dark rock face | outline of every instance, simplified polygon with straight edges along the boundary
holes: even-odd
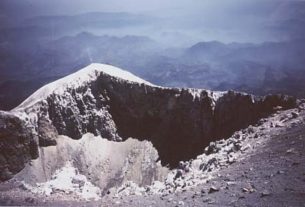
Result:
[[[110,80],[104,78],[101,82],[103,87],[107,88],[109,99],[109,110],[117,127],[119,135],[124,138],[131,136],[140,139],[147,139],[151,141],[159,152],[160,158],[163,164],[169,164],[174,167],[181,160],[185,160],[195,156],[203,149],[202,147],[210,141],[210,136],[213,132],[213,112],[212,101],[206,92],[202,92],[200,99],[194,99],[192,95],[187,90],[169,89],[157,88],[145,86],[129,86],[128,92],[123,84],[115,84]]]
[[[273,108],[276,106],[281,106],[285,108],[290,108],[295,106],[295,99],[284,96],[271,96],[254,100],[252,96],[230,91],[225,94],[214,103],[207,91],[201,91],[199,97],[194,98],[192,94],[187,90],[157,88],[144,85],[137,85],[119,84],[105,76],[101,76],[98,82],[100,89],[105,89],[109,98],[107,104],[120,136],[124,139],[129,136],[141,139],[147,139],[151,141],[159,152],[160,158],[163,164],[168,164],[175,168],[180,160],[188,160],[203,152],[203,149],[212,141],[231,136],[233,132],[256,122],[261,118],[274,112]]]
[[[244,128],[248,126],[257,122],[260,118],[268,116],[276,111],[275,107],[280,106],[284,109],[292,108],[296,106],[296,100],[292,97],[281,95],[269,95],[265,97],[251,97],[251,95],[247,95],[231,91],[230,91],[219,99],[216,103],[214,115],[214,138],[224,138],[232,135],[234,131]]]
[[[274,112],[274,107],[281,106],[285,109],[295,107],[297,100],[284,96],[270,96],[263,98],[258,98],[245,94],[229,91],[216,100],[212,98],[211,92],[200,90],[194,90],[198,95],[194,96],[189,89],[162,88],[125,81],[102,73],[96,80],[77,88],[67,88],[63,94],[50,93],[47,99],[36,104],[39,110],[26,109],[26,114],[35,113],[39,119],[33,124],[39,139],[39,146],[56,145],[56,135],[66,135],[74,139],[78,139],[88,132],[116,141],[125,140],[129,137],[151,141],[158,152],[162,163],[175,167],[180,160],[188,160],[203,152],[205,147],[212,141],[230,136],[235,131],[255,123],[261,118]],[[31,135],[23,123],[15,117],[2,115],[0,132],[1,144],[2,149],[0,153],[1,181],[10,178],[6,174],[7,169],[13,174],[21,170],[25,163],[36,156],[34,144],[35,136]],[[15,130],[5,128],[10,122]],[[14,162],[18,162],[17,167]]]
[[[48,119],[47,120],[44,116],[40,116],[42,117],[39,117],[37,125],[38,125],[38,128],[39,146],[43,146],[41,147],[47,146],[56,145],[56,137],[58,134],[57,130],[56,129]]]
[[[45,117],[49,117],[49,119],[53,124],[59,134],[68,136],[74,139],[78,139],[82,137],[82,135],[88,132],[92,133],[95,135],[100,135],[104,138],[115,141],[120,140],[116,132],[115,124],[112,119],[111,115],[107,109],[107,105],[102,103],[105,99],[102,93],[97,94],[93,95],[92,90],[92,85],[88,85],[81,88],[75,89],[70,89],[64,96],[53,94],[47,98],[47,105],[43,106],[42,110],[45,112]]]
[[[25,127],[25,123],[18,118],[12,115],[5,112],[0,112],[0,180],[6,180],[12,178],[14,174],[22,170],[27,162],[38,157],[38,145],[36,137],[32,134],[31,130]]]

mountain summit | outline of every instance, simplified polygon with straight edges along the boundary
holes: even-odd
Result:
[[[136,83],[144,83],[148,85],[152,85],[152,84],[126,71],[116,67],[109,65],[103,64],[93,63],[88,66],[74,73],[63,78],[46,85],[38,90],[12,111],[17,111],[23,108],[28,107],[32,105],[37,102],[45,99],[52,94],[62,94],[66,91],[75,88],[75,89],[90,83],[96,80],[99,76],[104,75],[112,76],[114,78],[124,81]]]

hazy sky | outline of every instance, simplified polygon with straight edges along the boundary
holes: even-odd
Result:
[[[20,11],[24,14],[30,15],[73,14],[94,11],[104,11],[119,12],[123,11],[128,12],[159,12],[163,13],[168,12],[186,13],[199,11],[211,13],[225,12],[240,12],[242,9],[245,13],[258,14],[267,12],[271,7],[286,1],[284,0],[152,0],[148,1],[144,0],[1,0],[2,8],[6,8],[7,12],[12,14],[16,11]]]
[[[284,39],[293,36],[298,36],[303,35],[303,29],[299,28],[304,25],[305,9],[303,0],[152,0],[148,1],[144,0],[0,0],[0,19],[3,25],[11,24],[9,22],[15,19],[38,15],[72,15],[81,13],[97,11],[106,12],[120,12],[143,13],[160,17],[167,19],[164,24],[160,29],[168,33],[169,28],[176,32],[182,32],[185,36],[189,35],[202,37],[209,40],[213,39],[228,42],[232,41],[253,42],[267,41],[271,39],[278,40]]]

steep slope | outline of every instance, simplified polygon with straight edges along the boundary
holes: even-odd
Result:
[[[98,204],[104,206],[201,206],[294,206],[298,207],[303,205],[305,201],[304,193],[305,189],[304,180],[305,154],[304,150],[305,142],[305,104],[297,109],[293,109],[279,112],[265,119],[262,119],[259,124],[237,132],[229,140],[222,140],[212,143],[209,148],[213,149],[212,154],[204,153],[189,163],[189,171],[184,171],[182,176],[174,180],[175,188],[169,187],[169,183],[154,189],[155,193],[131,186],[125,188],[123,192],[121,191],[118,198],[112,195],[104,197]],[[235,151],[231,151],[228,143],[232,142],[241,147]],[[212,164],[208,164],[212,159],[216,160]],[[92,206],[97,205],[93,201]],[[138,195],[140,191],[143,195]],[[168,193],[171,191],[175,193]]]
[[[130,137],[140,140],[149,140],[157,152],[163,165],[168,164],[172,167],[177,166],[180,160],[188,160],[203,152],[204,148],[212,141],[232,135],[235,131],[257,122],[262,117],[267,116],[275,111],[277,106],[287,109],[296,106],[296,100],[290,97],[276,95],[264,97],[256,97],[246,94],[231,91],[227,92],[214,92],[197,89],[166,88],[155,86],[125,71],[108,65],[93,64],[71,75],[43,87],[10,112],[0,114],[1,149],[0,154],[1,180],[7,180],[25,167],[26,163],[38,156],[42,163],[47,163],[45,156],[59,156],[55,159],[68,154],[42,154],[50,146],[59,147],[61,134],[74,139],[87,139],[85,134],[90,133],[112,141],[125,141]],[[157,177],[160,167],[156,163],[156,156],[153,152],[148,158],[141,156],[143,161],[148,159],[153,165],[149,181],[141,181],[140,184],[151,182]],[[90,166],[84,162],[77,162],[71,158],[77,168],[82,169],[87,176],[95,180],[94,184],[99,185],[98,176],[90,173]],[[55,162],[50,171],[46,170],[47,174],[52,174],[56,169],[63,167],[64,162],[57,166]],[[9,150],[11,156],[7,156],[5,149],[12,144],[15,150]],[[65,146],[71,150],[70,154],[75,153],[71,143]],[[18,160],[21,149],[26,158]],[[98,171],[102,166],[98,164],[94,168]],[[11,120],[16,120],[17,124],[11,124]],[[112,185],[121,184],[121,180]],[[16,141],[12,141],[11,137],[15,137]],[[139,176],[146,171],[141,170]]]

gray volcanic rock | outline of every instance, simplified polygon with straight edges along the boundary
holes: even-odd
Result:
[[[30,129],[26,127],[26,123],[21,120],[17,117],[9,113],[4,112],[0,112],[0,173],[0,180],[6,180],[12,178],[14,174],[15,174],[24,168],[26,163],[33,159],[38,158],[38,142],[36,136],[32,133]]]
[[[115,124],[112,119],[107,109],[107,105],[101,103],[105,98],[102,94],[98,94],[98,97],[93,95],[91,89],[91,84],[80,88],[69,90],[64,96],[56,94],[51,94],[47,99],[47,104],[42,109],[46,112],[45,116],[52,122],[55,128],[59,134],[68,136],[74,139],[78,139],[82,137],[82,135],[88,132],[92,133],[95,135],[99,135],[110,140],[119,141],[120,139],[116,132]],[[62,104],[63,102],[68,104]]]
[[[41,147],[47,146],[56,145],[56,138],[58,135],[58,133],[56,129],[49,120],[44,117],[45,116],[40,116],[38,119],[37,125],[38,129],[37,130],[39,138],[39,146],[43,146]]]
[[[256,97],[249,95],[232,91],[230,91],[222,96],[216,103],[214,115],[214,126],[215,138],[224,138],[229,136],[233,134],[233,132],[246,127],[257,122],[260,118],[265,117],[275,112],[278,105],[283,109],[287,109],[292,108],[296,106],[296,100],[290,96],[280,95],[270,95],[263,97]]]
[[[36,143],[36,134],[39,138],[39,143],[41,147],[56,145],[56,136],[65,135],[74,139],[80,139],[85,133],[91,133],[113,141],[120,141],[132,137],[141,140],[150,140],[158,152],[162,164],[168,164],[172,167],[176,166],[180,160],[188,160],[203,152],[205,147],[212,141],[222,138],[227,138],[235,131],[255,123],[261,118],[269,115],[275,111],[274,107],[280,106],[284,109],[296,107],[296,100],[290,97],[282,96],[255,97],[247,94],[230,91],[226,92],[213,92],[205,90],[193,89],[166,88],[155,86],[125,71],[107,65],[93,64],[80,71],[41,88],[19,106],[8,113],[13,114],[21,118],[10,115],[2,116],[0,121],[5,123],[11,120],[15,121],[10,132],[16,139],[20,139],[27,144],[21,146],[27,146],[23,157],[19,161],[19,167],[11,171],[13,174],[21,170],[25,163],[35,156],[30,156],[30,147]],[[9,142],[6,127],[1,127],[0,132],[2,147],[20,145],[16,142]],[[14,168],[14,162],[1,162],[1,168]],[[5,171],[1,171],[1,181],[10,178]],[[7,156],[1,151],[1,157]]]

